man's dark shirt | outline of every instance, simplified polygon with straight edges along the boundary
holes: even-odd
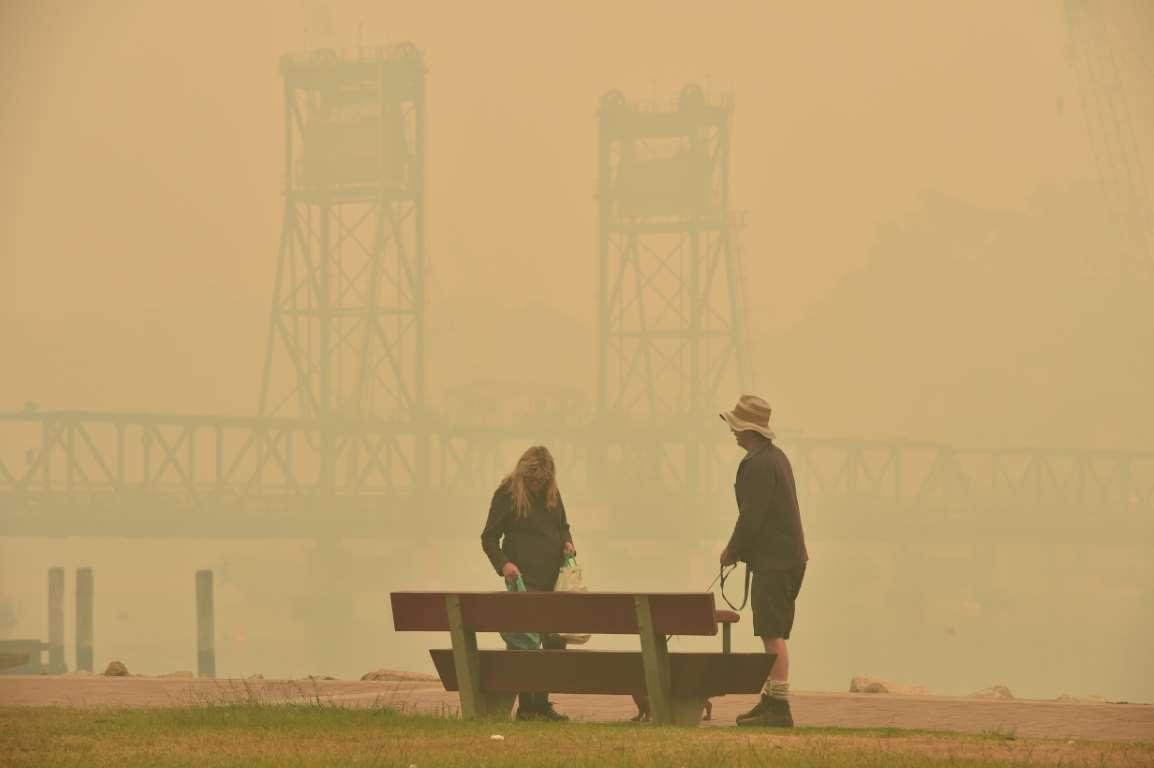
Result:
[[[511,496],[502,485],[494,494],[485,526],[481,535],[482,548],[499,575],[505,563],[512,562],[517,565],[528,589],[553,590],[562,561],[564,544],[572,541],[563,503],[559,496],[557,507],[551,511],[547,506],[542,494],[534,494],[528,515],[519,519],[513,512]]]
[[[778,570],[801,566],[808,560],[792,468],[786,455],[771,442],[767,441],[748,452],[738,467],[735,486],[739,516],[728,546],[738,559],[747,562],[751,570]]]

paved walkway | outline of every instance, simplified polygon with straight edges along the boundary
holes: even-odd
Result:
[[[791,697],[795,720],[800,726],[885,727],[982,733],[998,731],[1024,737],[1086,740],[1154,742],[1154,706],[1142,704],[1108,704],[1020,700],[999,701],[931,696],[797,692]],[[180,678],[53,676],[0,676],[0,706],[55,705],[86,706],[168,706],[245,701],[283,702],[319,700],[349,706],[396,706],[419,712],[452,714],[458,710],[457,694],[444,692],[438,682],[429,680],[361,681],[315,680],[278,681],[204,680]],[[580,721],[625,721],[636,712],[629,697],[557,694],[552,697],[558,709]],[[736,715],[752,706],[755,696],[732,696],[714,698],[712,726],[731,726]]]

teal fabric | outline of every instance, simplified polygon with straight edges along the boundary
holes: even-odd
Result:
[[[508,649],[525,650],[534,650],[541,648],[541,639],[539,634],[535,633],[511,632],[502,632],[501,635],[505,642]],[[507,590],[513,592],[527,592],[522,576],[518,575],[515,582],[505,581]]]

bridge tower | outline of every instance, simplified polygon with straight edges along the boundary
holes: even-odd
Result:
[[[1122,68],[1114,51],[1103,5],[1085,0],[1065,0],[1070,60],[1076,71],[1088,133],[1106,205],[1123,239],[1123,246],[1127,251],[1124,264],[1131,273],[1154,275],[1154,209],[1135,127],[1135,121]],[[1154,23],[1154,14],[1147,3],[1139,3],[1132,10]]]
[[[284,92],[284,214],[259,406],[259,415],[323,421],[364,420],[413,421],[424,411],[424,291],[424,66],[420,52],[408,43],[391,48],[363,47],[347,54],[324,50],[283,56],[280,63]]]
[[[670,489],[696,490],[701,479],[701,450],[719,438],[707,417],[716,421],[717,403],[732,401],[750,382],[744,337],[740,266],[737,248],[738,217],[730,210],[729,161],[732,97],[710,98],[696,85],[686,85],[670,108],[630,105],[618,90],[602,96],[599,115],[599,357],[598,412],[602,425],[645,433],[649,442],[621,435],[622,465],[654,478]]]

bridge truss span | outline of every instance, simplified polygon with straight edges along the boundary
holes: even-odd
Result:
[[[420,509],[484,505],[502,471],[529,441],[552,445],[568,496],[603,505],[651,488],[655,507],[715,505],[727,493],[738,457],[728,438],[702,442],[707,460],[695,491],[683,472],[671,464],[640,464],[626,458],[646,453],[664,454],[687,439],[677,429],[607,434],[590,426],[539,418],[498,428],[445,422],[331,421],[137,413],[24,411],[0,413],[0,517],[4,535],[298,536],[324,531],[335,534],[389,537],[398,524]],[[876,527],[883,516],[918,525],[949,523],[1003,530],[1043,530],[1058,525],[1150,528],[1154,520],[1154,454],[1098,451],[964,450],[940,444],[785,436],[779,441],[792,460],[803,505],[813,511],[819,531],[825,523],[846,531]],[[589,473],[592,457],[609,458],[606,474]],[[653,466],[655,476],[637,474]]]
[[[1137,452],[1022,449],[959,449],[935,443],[830,440],[809,438],[786,439],[781,442],[792,459],[802,498],[843,509],[842,522],[859,517],[874,518],[881,508],[912,523],[949,520],[998,529],[1038,532],[1056,527],[1089,528],[1105,524],[1150,529],[1154,524],[1154,454]]]

